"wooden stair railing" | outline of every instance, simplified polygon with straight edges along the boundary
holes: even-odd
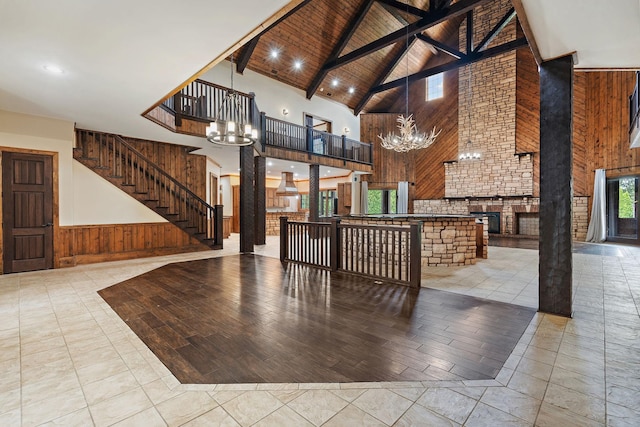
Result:
[[[77,146],[74,150],[74,158],[156,212],[163,217],[203,243],[213,249],[222,249],[223,228],[222,206],[211,206],[190,190],[146,157],[122,138],[117,135],[85,130],[76,130]]]

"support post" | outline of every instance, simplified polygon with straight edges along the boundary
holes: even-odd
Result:
[[[223,206],[224,205],[214,205],[214,243],[215,247],[223,248]]]
[[[410,226],[410,251],[409,255],[410,269],[410,287],[415,288],[421,288],[421,241],[422,223],[419,221],[411,221]]]
[[[280,230],[279,234],[280,238],[280,261],[282,262],[287,259],[288,247],[287,249],[288,239],[288,226],[287,228],[288,217],[280,217]]]
[[[254,150],[252,146],[242,146],[240,149],[240,240],[240,253],[251,253],[254,249],[254,216],[255,204],[254,199],[255,195],[254,184]]]
[[[309,222],[319,222],[319,204],[320,182],[320,173],[318,164],[313,164],[309,166]]]
[[[341,250],[340,233],[339,227],[340,219],[335,217],[330,220],[330,267],[331,271],[337,271],[340,267],[340,258],[341,260],[340,252]]]
[[[255,185],[255,207],[254,205],[255,214],[254,231],[255,245],[262,245],[266,244],[266,158],[261,156],[254,157]]]
[[[572,151],[573,59],[571,54],[563,57],[542,63],[540,67],[540,177],[539,248],[539,311],[569,317],[572,312],[572,200],[573,196],[572,179]]]

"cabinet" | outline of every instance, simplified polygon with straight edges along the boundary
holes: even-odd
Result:
[[[277,188],[266,188],[266,208],[286,208],[290,206],[290,201],[288,197],[284,196],[278,196],[276,193]]]
[[[347,215],[350,213],[351,203],[351,182],[347,182],[345,183],[339,183],[337,188],[338,196],[338,209],[337,211],[338,215]]]

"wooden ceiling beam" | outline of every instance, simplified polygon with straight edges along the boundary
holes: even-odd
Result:
[[[363,57],[371,53],[379,50],[409,36],[419,33],[440,23],[468,12],[481,5],[491,0],[461,0],[447,8],[428,13],[425,17],[407,26],[364,46],[353,51],[341,57],[329,61],[323,66],[322,70],[326,72],[347,64]]]
[[[481,51],[485,49],[491,42],[511,21],[516,15],[515,8],[512,7],[504,16],[485,37],[480,43],[479,45],[475,47],[475,51]]]
[[[429,13],[429,12],[407,4],[394,0],[377,0],[378,2],[392,7],[400,11],[407,12],[413,15],[418,16],[422,18],[426,17]]]
[[[383,83],[387,79],[398,64],[411,48],[417,39],[416,35],[409,37],[409,43],[405,45],[393,59],[389,62],[378,76],[372,86],[375,87]],[[374,94],[369,90],[360,100],[354,109],[354,115],[358,115],[370,100]]]
[[[350,23],[341,35],[339,40],[334,47],[325,64],[334,60],[335,60],[346,46],[358,27],[373,4],[375,0],[369,0],[364,2]],[[313,96],[328,73],[332,69],[326,68],[326,65],[321,67],[312,80],[306,92],[307,99],[309,99]]]
[[[261,36],[289,17],[295,13],[312,0],[304,0],[285,14],[271,24],[266,28],[259,33],[252,39],[247,43],[247,47],[239,59],[236,66],[236,71],[241,74],[242,74],[247,65],[254,50],[258,43]]]
[[[485,50],[468,55],[460,60],[452,61],[442,65],[426,69],[405,77],[386,83],[377,86],[371,89],[369,93],[374,94],[405,85],[406,82],[410,83],[439,73],[456,69],[461,67],[506,53],[523,47],[528,45],[527,38],[523,37]]]
[[[474,50],[473,39],[474,41],[474,28],[473,9],[467,13],[466,20],[467,25],[466,26],[466,53],[467,55],[471,54]]]
[[[418,39],[453,57],[456,59],[460,59],[466,56],[465,54],[453,48],[426,35],[420,33],[416,35]]]
[[[260,34],[249,41],[245,47],[245,48],[241,55],[240,55],[236,64],[236,71],[241,74],[242,74],[248,63],[260,39]]]
[[[433,10],[442,9],[450,6],[452,0],[430,0],[430,5],[429,3],[430,10]]]

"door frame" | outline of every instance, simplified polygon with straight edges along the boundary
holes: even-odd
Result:
[[[50,151],[20,148],[5,146],[0,146],[0,172],[4,166],[1,152],[4,151],[16,153],[41,155],[52,157],[52,191],[53,201],[52,205],[53,209],[53,269],[60,268],[61,247],[60,246],[59,207],[59,153]],[[4,274],[4,267],[3,262],[4,256],[4,238],[0,238],[0,274]],[[0,203],[0,233],[4,236],[3,221],[2,203]],[[2,173],[0,173],[0,188],[2,188]]]
[[[640,174],[623,175],[608,177],[606,179],[606,214],[607,235],[606,240],[612,242],[619,243],[623,243],[635,245],[640,245],[640,206],[638,206],[640,193]],[[626,178],[635,179],[636,183],[635,191],[636,201],[636,238],[616,236],[611,229],[612,225],[616,222],[611,216],[613,211],[619,207],[614,200],[614,195],[609,191],[610,185],[614,182],[618,183],[620,179],[624,179]]]

